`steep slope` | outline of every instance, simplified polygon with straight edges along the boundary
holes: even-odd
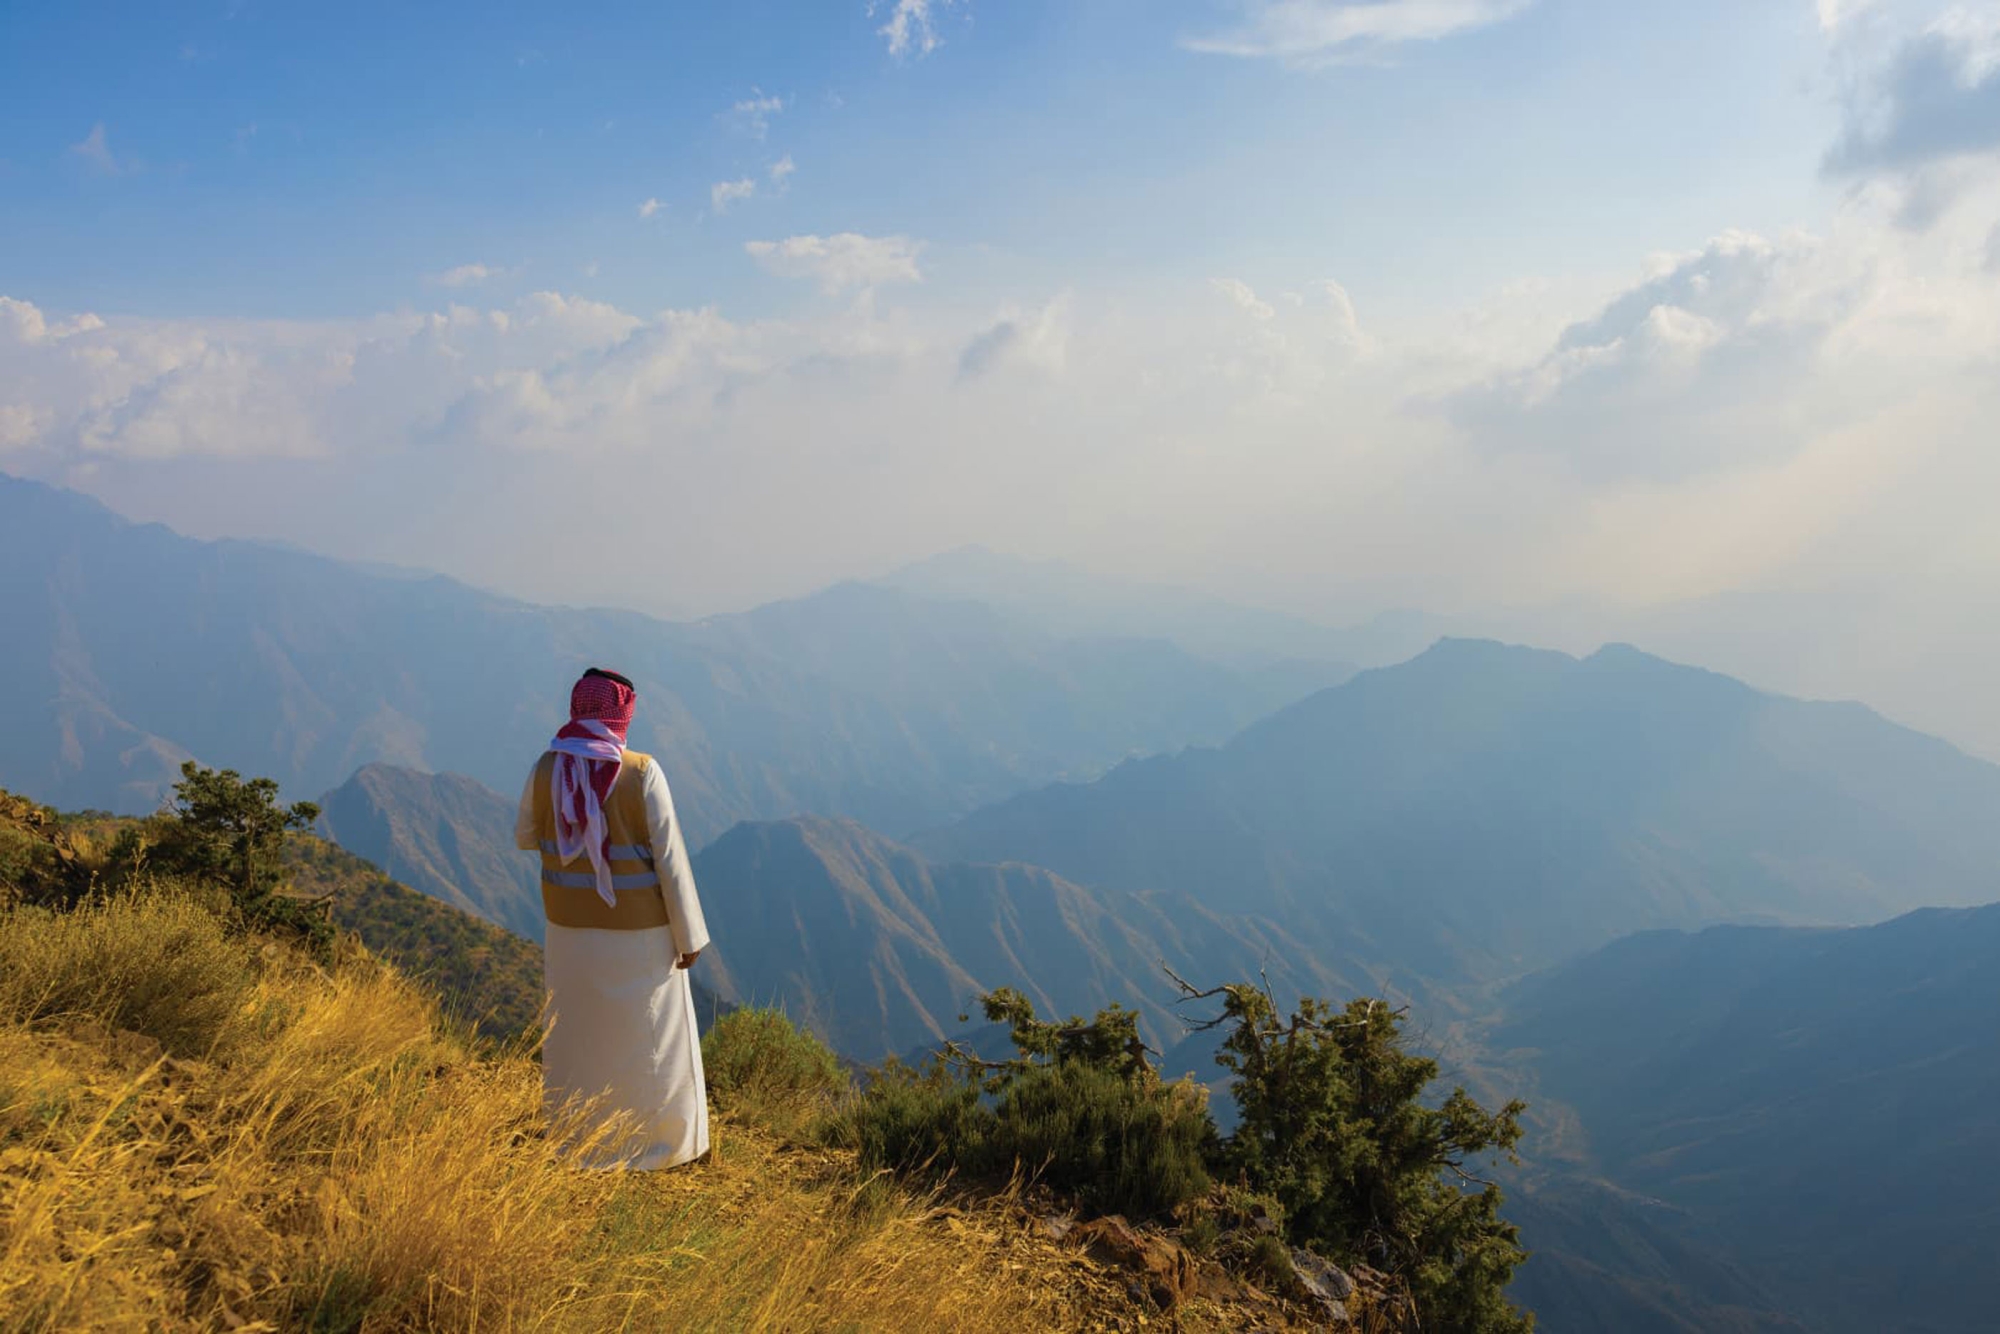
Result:
[[[1505,1215],[1529,1241],[1534,1251],[1509,1288],[1510,1298],[1534,1312],[1540,1334],[1591,1334],[1601,1330],[1624,1334],[1801,1334],[1814,1327],[1785,1312],[1785,1306],[1695,1219],[1663,1202],[1583,1177],[1565,1176],[1506,1185]]]
[[[705,841],[736,820],[822,811],[898,831],[927,826],[1059,775],[1098,772],[1133,750],[1217,735],[1271,701],[1266,689],[1170,650],[1040,641],[1012,657],[994,654],[991,626],[954,639],[951,615],[912,595],[885,595],[869,634],[896,643],[935,639],[923,682],[873,680],[846,658],[845,682],[805,665],[799,623],[837,624],[840,612],[801,608],[761,621],[684,627],[626,613],[534,607],[439,578],[379,571],[266,545],[188,540],[156,525],[134,525],[76,494],[0,476],[0,618],[0,779],[66,804],[138,812],[156,805],[185,757],[276,778],[291,792],[325,792],[371,761],[464,774],[507,794],[557,722],[573,674],[592,660],[615,664],[638,682],[643,700],[632,742],[664,758],[694,840]],[[1116,725],[1073,738],[1071,724],[1104,712]]]
[[[737,827],[694,859],[715,946],[717,971],[710,979],[724,999],[740,1003],[777,1003],[857,1060],[901,1052],[980,1023],[971,1008],[978,994],[1003,985],[1020,988],[1047,1014],[1087,1013],[1115,1001],[1137,1008],[1155,1046],[1174,1040],[1181,1032],[1162,960],[1192,979],[1236,980],[1269,963],[1275,986],[1339,989],[1337,980],[1307,960],[1293,958],[1266,924],[1209,911],[1180,895],[1122,895],[1088,890],[1030,866],[937,865],[850,822],[800,819]]]
[[[1670,1202],[1701,1219],[1746,1265],[1819,1329],[1963,1332],[1991,1328],[1990,1295],[1966,1276],[1991,1272],[2000,1242],[2000,1123],[1992,1114],[2000,1096],[2000,908],[1925,910],[1873,927],[1833,930],[1718,927],[1695,935],[1649,932],[1515,987],[1492,1043],[1536,1071],[1543,1094],[1573,1104],[1587,1128],[1596,1165],[1618,1183]]]
[[[432,774],[375,763],[358,770],[350,780],[321,799],[320,835],[376,865],[412,887],[537,942],[543,938],[545,926],[536,863],[513,848],[514,803],[472,779],[453,774]]]
[[[1586,659],[1474,641],[1445,641],[1410,663],[1370,672],[1282,711],[1220,748],[1128,763],[1092,785],[1061,785],[1019,796],[913,842],[943,859],[1025,859],[1083,883],[1124,890],[1179,889],[1218,907],[1274,915],[1310,942],[1433,981],[1458,982],[1523,974],[1637,929],[1739,920],[1842,923],[1875,920],[1923,903],[1975,903],[2000,891],[2000,770],[1852,706],[1790,701],[1616,645]]]
[[[288,841],[287,858],[295,889],[313,896],[331,894],[335,924],[354,934],[369,951],[437,993],[450,1013],[474,1020],[489,1034],[506,1039],[529,1031],[538,1019],[543,997],[541,946],[466,910],[397,882],[375,865],[316,836],[296,834]]]

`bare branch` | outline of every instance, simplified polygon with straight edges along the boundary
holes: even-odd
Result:
[[[1205,990],[1199,990],[1180,976],[1172,967],[1162,960],[1160,966],[1170,979],[1179,987],[1183,994],[1175,1003],[1211,998],[1215,996],[1231,994],[1235,989],[1233,984],[1224,984]]]

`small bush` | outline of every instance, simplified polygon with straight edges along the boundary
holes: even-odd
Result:
[[[996,1111],[993,1149],[1003,1166],[1017,1165],[1047,1185],[1071,1195],[1088,1210],[1141,1217],[1163,1214],[1207,1192],[1210,1184],[1203,1157],[1213,1131],[1200,1095],[1191,1085],[1162,1085],[1155,1078],[1135,1079],[1075,1059],[1031,1067],[1005,1082]]]
[[[92,869],[78,854],[77,841],[63,826],[57,812],[0,789],[0,905],[24,904],[61,907],[72,905],[89,887]]]
[[[1283,1239],[1276,1235],[1260,1235],[1250,1241],[1240,1262],[1242,1272],[1264,1287],[1281,1292],[1286,1290],[1296,1281],[1296,1271],[1289,1248]]]
[[[188,1057],[209,1050],[248,997],[255,979],[245,946],[229,938],[217,916],[188,892],[174,888],[156,888],[63,913],[32,907],[15,908],[0,921],[0,1016],[22,1024],[60,1017],[88,1017],[156,1039],[171,1054]]]
[[[774,1008],[737,1009],[717,1020],[702,1038],[702,1057],[708,1088],[718,1110],[733,1114],[788,1135],[826,1110],[849,1083],[836,1056],[817,1036],[794,1025],[783,1012]]]
[[[999,1063],[978,1062],[957,1051],[918,1070],[892,1061],[871,1075],[861,1094],[836,1122],[837,1139],[859,1150],[865,1166],[935,1179],[950,1174],[995,1180],[1021,1173],[1073,1197],[1086,1209],[1142,1217],[1166,1214],[1210,1189],[1204,1158],[1214,1149],[1214,1129],[1200,1091],[1191,1084],[1163,1085],[1143,1059],[1134,1014],[1114,1006],[1087,1022],[1044,1023],[1020,994],[1005,989],[984,998],[988,1018],[1009,1023],[1019,1058]]]
[[[826,1138],[857,1151],[865,1171],[887,1170],[909,1176],[939,1178],[957,1172],[983,1177],[993,1170],[994,1112],[982,1102],[977,1082],[938,1059],[920,1069],[892,1059],[870,1073],[860,1095],[827,1125]]]

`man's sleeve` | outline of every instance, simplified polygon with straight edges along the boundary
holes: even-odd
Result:
[[[529,851],[538,850],[540,841],[535,814],[535,787],[540,768],[538,763],[530,772],[523,790],[518,810],[515,830],[516,846],[519,850]]]
[[[661,766],[656,760],[648,766],[643,790],[650,838],[676,950],[683,955],[699,952],[710,942],[681,828],[674,811],[670,790]]]

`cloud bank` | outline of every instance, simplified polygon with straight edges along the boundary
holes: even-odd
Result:
[[[1218,33],[1183,38],[1183,47],[1198,52],[1250,58],[1270,58],[1309,67],[1373,57],[1398,44],[1433,41],[1503,22],[1529,9],[1534,0],[1238,0],[1239,23]]]

